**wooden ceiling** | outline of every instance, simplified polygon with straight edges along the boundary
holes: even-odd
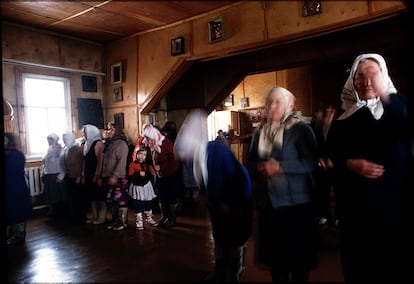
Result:
[[[240,1],[167,1],[154,0],[150,1],[119,1],[115,0],[103,1],[64,1],[60,0],[48,1],[41,1],[1,0],[1,20],[33,27],[39,28],[96,42],[103,43],[160,28],[178,23],[205,13],[234,4]]]

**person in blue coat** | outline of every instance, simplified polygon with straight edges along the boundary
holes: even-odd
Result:
[[[251,180],[246,168],[235,158],[229,147],[217,141],[207,141],[207,116],[204,111],[196,110],[188,115],[177,136],[175,146],[176,152],[181,159],[193,159],[194,175],[201,191],[205,196],[210,215],[214,242],[215,268],[214,276],[209,280],[228,282],[240,282],[245,268],[244,264],[247,242],[252,232],[252,217],[253,213]]]
[[[33,214],[33,209],[30,191],[26,180],[24,168],[25,166],[25,156],[17,147],[18,139],[13,133],[4,133],[5,155],[5,162],[4,166],[5,170],[6,185],[7,215],[7,245],[24,243],[26,236],[26,222]]]

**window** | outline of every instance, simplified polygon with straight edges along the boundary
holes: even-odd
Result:
[[[62,134],[72,129],[71,125],[69,84],[69,80],[65,78],[39,75],[25,73],[23,76],[23,92],[25,112],[26,138],[27,151],[26,155],[28,160],[34,160],[42,157],[45,153],[47,149],[47,142],[46,138],[48,134],[55,133],[62,139]]]

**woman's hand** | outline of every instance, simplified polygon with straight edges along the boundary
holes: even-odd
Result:
[[[100,175],[95,175],[93,178],[93,183],[99,184],[98,185],[99,187],[102,186],[102,179]]]
[[[269,159],[258,163],[257,168],[258,172],[262,175],[266,177],[274,176],[275,175],[280,174],[282,173],[282,169],[280,165],[280,162],[272,158]]]
[[[117,178],[113,176],[109,176],[107,182],[108,184],[113,186],[117,184]]]
[[[364,159],[348,159],[346,164],[348,168],[349,169],[362,176],[369,179],[375,179],[381,177],[385,171],[383,166],[369,161]]]

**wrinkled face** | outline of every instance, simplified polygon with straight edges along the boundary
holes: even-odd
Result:
[[[152,138],[147,137],[148,145],[149,147],[153,148],[156,144],[156,140],[154,139],[150,139]]]
[[[267,113],[268,121],[271,122],[280,122],[282,119],[287,109],[287,102],[288,104],[286,97],[279,93],[275,92],[273,92],[268,98],[266,102],[267,109]]]
[[[354,77],[354,85],[360,99],[363,100],[372,99],[377,97],[381,95],[386,90],[386,86],[384,78],[381,70],[379,65],[375,61],[369,60],[359,64]]]

